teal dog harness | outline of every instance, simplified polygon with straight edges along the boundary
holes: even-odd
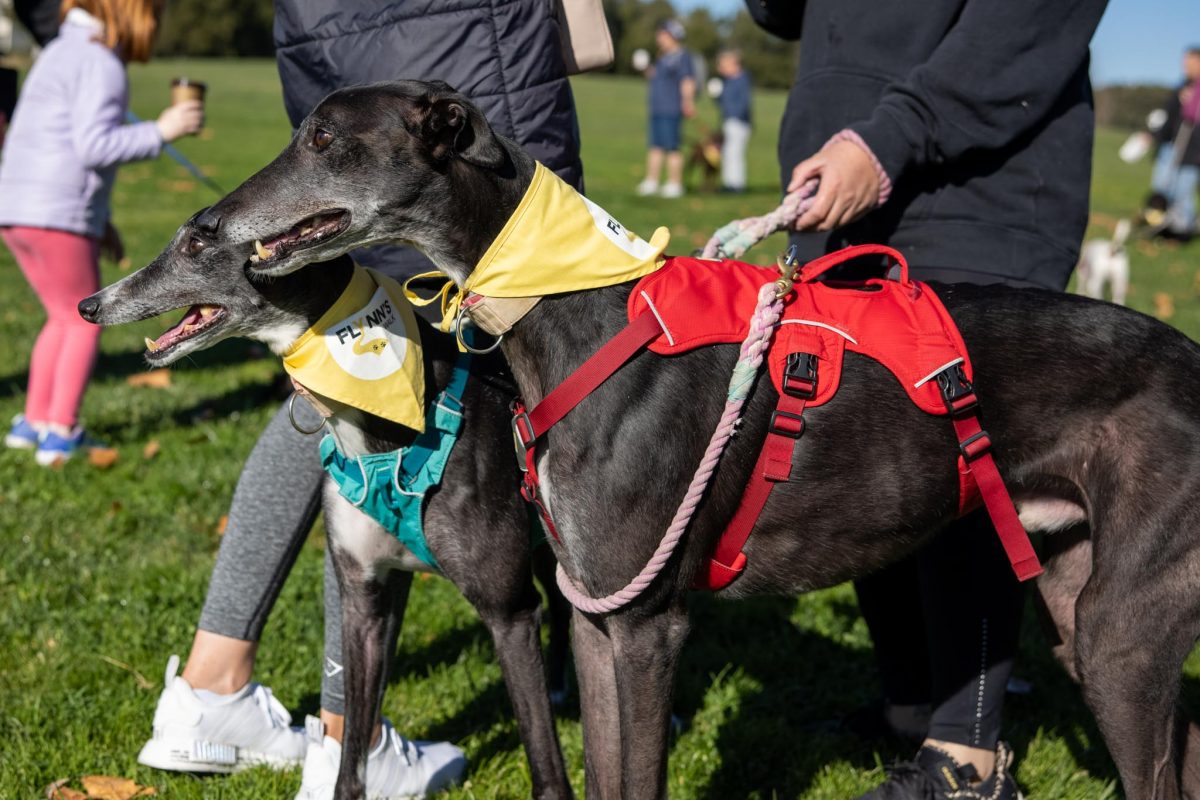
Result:
[[[336,483],[340,495],[396,536],[405,547],[423,562],[435,569],[440,568],[428,547],[423,527],[423,503],[428,490],[440,484],[448,458],[458,438],[462,422],[462,398],[469,375],[470,355],[463,355],[455,364],[450,382],[427,408],[425,429],[409,447],[385,453],[370,454],[348,459],[339,449],[332,435],[327,435],[321,440],[320,453],[323,467]]]

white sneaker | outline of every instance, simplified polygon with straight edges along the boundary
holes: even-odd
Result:
[[[684,194],[684,189],[682,185],[678,183],[668,183],[663,185],[660,194],[661,198],[672,199],[681,198]]]
[[[206,773],[228,773],[256,765],[284,768],[300,764],[304,756],[305,736],[302,730],[290,727],[291,717],[269,688],[253,682],[237,693],[214,700],[198,695],[184,679],[176,674],[179,666],[179,656],[173,655],[169,658],[164,678],[164,686],[153,718],[153,735],[138,754],[138,762],[149,767],[172,771]]]
[[[388,720],[384,719],[380,743],[368,754],[366,773],[366,800],[407,800],[411,798],[424,798],[458,783],[465,769],[466,760],[462,750],[446,742],[412,742],[399,734]],[[320,720],[310,716],[306,721],[308,748],[305,756],[302,783],[295,800],[332,800],[340,766],[341,744],[324,734],[324,727]]]
[[[647,179],[640,182],[636,188],[636,194],[639,196],[651,196],[657,193],[659,189],[659,185],[657,181]]]

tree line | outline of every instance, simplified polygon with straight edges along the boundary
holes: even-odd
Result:
[[[746,65],[760,86],[782,88],[789,85],[795,69],[798,50],[795,44],[782,41],[764,32],[755,25],[744,9],[731,18],[715,18],[705,9],[697,9],[686,15],[679,16],[669,0],[604,0],[604,7],[614,42],[616,57],[611,72],[630,73],[632,53],[639,48],[654,52],[654,32],[658,22],[679,17],[687,31],[686,46],[712,63],[718,50],[725,46],[742,49]],[[170,0],[156,50],[163,56],[272,56],[273,0]]]

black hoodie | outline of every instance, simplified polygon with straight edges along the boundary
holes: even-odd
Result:
[[[938,270],[979,272],[979,282],[1008,281],[1063,289],[1074,266],[1087,222],[1094,121],[1089,73],[1089,43],[1107,4],[1102,0],[746,0],[751,13],[764,28],[787,39],[802,38],[800,64],[783,119],[778,153],[785,186],[795,165],[815,153],[842,128],[853,128],[870,146],[895,184],[890,201],[858,222],[829,234],[804,234],[796,237],[806,258],[856,242],[886,242],[902,250],[925,278],[936,279]]]

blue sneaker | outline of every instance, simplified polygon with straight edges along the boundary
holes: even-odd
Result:
[[[38,444],[41,434],[23,415],[18,414],[13,418],[11,428],[5,438],[5,445],[9,448],[26,450],[35,448]]]
[[[76,425],[73,429],[70,436],[65,437],[51,430],[47,430],[42,436],[35,454],[35,459],[38,465],[45,467],[55,466],[70,459],[78,450],[101,447],[105,446],[88,436],[81,426]]]

